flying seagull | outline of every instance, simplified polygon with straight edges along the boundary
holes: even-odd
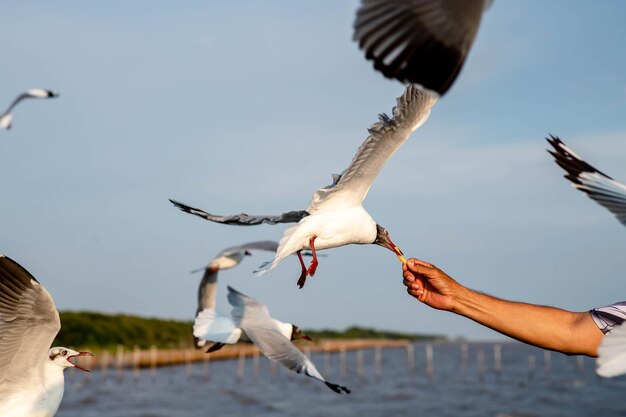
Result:
[[[208,265],[202,268],[192,271],[194,273],[203,270],[205,271],[198,289],[198,305],[196,315],[203,310],[215,308],[216,303],[218,270],[232,269],[241,262],[245,256],[251,256],[253,250],[261,250],[275,252],[278,246],[278,242],[272,241],[256,241],[237,246],[227,248],[223,250],[210,261]],[[197,348],[203,347],[206,343],[206,340],[195,338]]]
[[[605,335],[598,349],[598,358],[596,364],[596,370],[599,376],[608,378],[626,374],[626,321],[620,325],[616,326]]]
[[[400,249],[392,242],[386,229],[376,223],[363,207],[362,203],[373,181],[387,161],[408,138],[411,133],[426,121],[436,100],[436,96],[416,86],[410,85],[398,99],[391,118],[384,114],[379,115],[380,121],[370,126],[369,135],[360,147],[347,169],[340,176],[335,174],[333,184],[316,191],[306,211],[300,211],[298,216],[259,216],[243,214],[231,216],[217,216],[172,200],[173,204],[184,211],[218,223],[244,225],[270,223],[299,222],[294,226],[288,228],[284,233],[273,261],[263,265],[256,271],[260,276],[277,266],[281,260],[294,252],[298,255],[301,267],[301,274],[298,280],[298,286],[302,289],[307,277],[315,274],[318,263],[316,250],[325,249],[351,244],[377,244],[394,252],[402,262],[406,262]],[[313,259],[308,269],[305,265],[300,252],[305,249],[311,250]]]
[[[206,309],[197,316],[194,325],[194,336],[207,340],[217,341],[220,348],[225,343],[232,344],[238,341],[251,341],[271,360],[279,362],[289,369],[298,373],[303,373],[307,376],[320,380],[337,393],[350,393],[349,389],[343,386],[326,381],[318,371],[310,359],[296,348],[290,341],[299,338],[311,340],[294,325],[281,322],[271,317],[266,306],[258,301],[239,292],[228,286],[228,300],[232,307],[230,317],[217,314],[214,309]]]
[[[0,117],[0,127],[9,130],[12,126],[12,122],[13,116],[11,112],[16,105],[23,100],[29,98],[55,98],[59,95],[49,90],[39,89],[31,89],[18,95],[5,112]]]
[[[479,28],[483,11],[491,5],[492,0],[362,0],[354,24],[354,39],[364,52],[367,59],[373,61],[374,67],[386,77],[396,79],[404,83],[415,83],[443,95],[450,88],[462,67]]]
[[[52,298],[46,289],[27,271],[13,260],[0,253],[0,417],[21,417],[25,416],[52,417],[56,412],[64,394],[64,369],[74,367],[86,371],[84,368],[71,362],[71,359],[80,356],[93,356],[88,352],[79,352],[63,347],[49,348],[60,328],[60,319]]]
[[[556,163],[564,169],[567,173],[564,177],[571,181],[573,186],[578,189],[587,194],[587,196],[613,213],[622,224],[626,226],[626,185],[613,180],[612,178],[591,166],[568,147],[557,137],[551,135],[547,140],[553,147],[555,151],[547,151],[554,156]]]

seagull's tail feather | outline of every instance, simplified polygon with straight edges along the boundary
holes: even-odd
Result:
[[[325,385],[329,387],[330,389],[339,394],[341,394],[343,392],[347,393],[345,394],[349,394],[352,392],[347,387],[332,383],[325,381]]]

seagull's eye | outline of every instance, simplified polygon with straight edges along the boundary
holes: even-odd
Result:
[[[63,356],[66,356],[67,354],[67,350],[61,350],[60,354]]]

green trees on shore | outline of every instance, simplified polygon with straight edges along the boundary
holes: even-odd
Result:
[[[93,312],[60,312],[62,327],[53,345],[58,345],[97,349],[112,349],[119,345],[130,347],[135,346],[144,349],[154,346],[161,348],[191,348],[193,343],[192,332],[192,321],[181,321],[150,318],[121,314],[116,315]],[[357,338],[406,339],[422,340],[432,339],[437,336],[423,335],[377,330],[360,327],[351,327],[344,331],[328,330],[321,330],[317,331],[305,329],[305,332],[315,339],[353,339]]]

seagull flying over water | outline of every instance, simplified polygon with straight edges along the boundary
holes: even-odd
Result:
[[[272,241],[256,241],[237,246],[230,247],[223,250],[210,261],[208,265],[202,268],[192,271],[194,273],[203,270],[205,271],[198,289],[198,305],[196,315],[206,309],[213,309],[216,304],[218,270],[230,269],[236,266],[243,260],[245,256],[251,256],[253,250],[261,250],[275,252],[278,247],[278,242]],[[206,344],[206,340],[195,338],[197,348],[203,347]]]
[[[11,112],[16,105],[20,102],[25,99],[32,98],[55,98],[59,95],[49,90],[41,89],[31,89],[17,96],[5,112],[0,117],[0,127],[9,130],[12,126],[12,122],[13,116]]]
[[[72,367],[88,371],[70,361],[77,356],[93,356],[88,352],[79,352],[63,347],[49,348],[60,328],[60,319],[52,298],[46,289],[27,271],[13,260],[0,253],[0,417],[52,417],[56,412],[64,394],[64,369]]]
[[[243,294],[228,286],[228,300],[232,307],[230,317],[217,314],[213,308],[204,310],[197,315],[194,325],[194,336],[206,340],[217,341],[220,349],[226,343],[231,344],[240,341],[249,341],[253,343],[271,360],[279,362],[286,367],[291,370],[322,381],[331,389],[337,393],[351,393],[348,388],[326,381],[315,367],[311,360],[294,346],[290,341],[300,338],[311,339],[299,330],[297,326],[288,323],[284,323],[272,318],[266,306],[258,301]],[[212,347],[209,351],[216,350]]]
[[[547,151],[554,156],[556,163],[564,169],[567,173],[564,177],[571,181],[573,186],[578,189],[587,194],[587,196],[613,213],[622,224],[626,226],[626,185],[616,181],[587,163],[573,151],[562,142],[558,137],[550,136],[547,140],[553,147],[555,151]]]
[[[301,274],[297,282],[300,289],[304,285],[307,277],[315,274],[318,264],[316,250],[326,249],[351,244],[377,244],[394,252],[402,262],[406,262],[400,249],[392,242],[386,229],[376,223],[363,207],[362,203],[373,181],[385,164],[403,143],[407,140],[411,133],[426,121],[438,97],[416,86],[410,85],[398,99],[391,118],[384,114],[379,115],[380,121],[370,126],[369,135],[358,150],[348,168],[340,175],[334,176],[333,184],[316,191],[306,211],[294,211],[278,216],[259,216],[243,214],[231,216],[219,216],[170,200],[175,206],[184,211],[218,223],[241,225],[247,225],[268,223],[272,224],[298,221],[297,225],[288,228],[284,233],[273,261],[263,265],[256,271],[258,275],[262,275],[277,266],[280,261],[292,253],[297,253],[301,267]],[[311,250],[313,259],[308,269],[305,265],[300,252],[306,249]]]
[[[354,39],[365,53],[366,58],[373,61],[374,68],[382,73],[385,77],[397,79],[403,83],[415,83],[443,95],[450,88],[462,67],[479,28],[483,11],[491,5],[492,0],[362,0],[354,24]]]

